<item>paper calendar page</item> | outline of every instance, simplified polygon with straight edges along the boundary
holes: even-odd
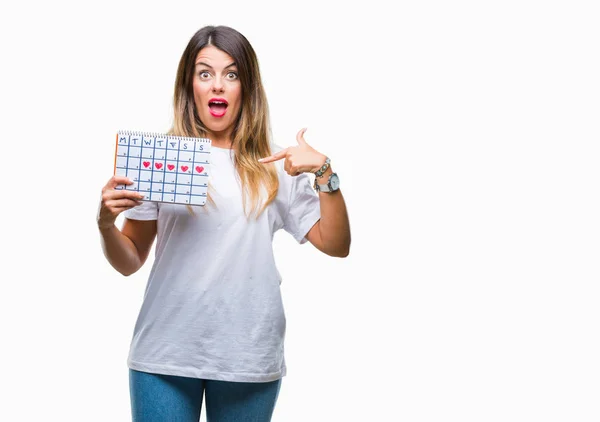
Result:
[[[180,137],[163,134],[157,134],[128,131],[117,131],[114,174],[127,177],[133,181],[133,185],[120,185],[115,188],[137,191],[145,195],[143,201],[148,201],[192,205],[205,205],[207,197],[211,141],[206,138],[198,138]]]

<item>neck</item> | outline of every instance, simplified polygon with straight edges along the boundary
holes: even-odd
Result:
[[[232,144],[231,131],[224,131],[220,132],[209,132],[205,135],[211,140],[211,144],[216,147],[223,148],[231,148]]]

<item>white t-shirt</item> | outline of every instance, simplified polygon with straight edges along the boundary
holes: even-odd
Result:
[[[280,288],[281,278],[275,264],[272,243],[274,233],[281,228],[288,232],[300,243],[306,243],[305,235],[320,218],[319,198],[311,186],[308,175],[290,176],[283,170],[283,160],[276,162],[280,184],[277,196],[257,220],[252,216],[248,220],[242,206],[241,184],[233,163],[232,150],[212,147],[209,166],[210,192],[218,209],[208,203],[203,207],[192,207],[194,215],[183,205],[147,202],[125,212],[125,218],[141,220],[157,220],[156,256],[146,286],[144,298],[134,330],[128,360],[128,368],[147,372],[207,379],[243,382],[269,382],[285,376],[284,342],[286,323]]]

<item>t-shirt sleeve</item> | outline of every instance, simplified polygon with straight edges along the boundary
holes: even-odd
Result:
[[[158,220],[158,203],[156,202],[145,201],[140,205],[135,207],[127,210],[123,212],[124,217],[129,219],[136,220]]]
[[[283,229],[289,233],[301,244],[307,242],[306,235],[308,232],[320,218],[320,204],[318,195],[313,189],[307,174],[303,173],[295,177],[289,176],[293,179],[290,187],[289,206],[284,222]]]

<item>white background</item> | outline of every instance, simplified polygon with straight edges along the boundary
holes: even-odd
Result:
[[[179,58],[194,31],[207,24],[228,24],[246,35],[258,54],[270,106],[275,141],[283,146],[294,145],[296,131],[307,126],[306,142],[331,157],[348,206],[352,230],[351,255],[343,260],[324,256],[309,244],[300,246],[284,231],[275,236],[276,259],[283,277],[282,291],[287,318],[286,355],[287,367],[273,421],[599,421],[600,413],[599,269],[598,122],[600,108],[599,15],[592,1],[414,1],[385,6],[383,1],[355,2],[302,1],[294,4],[233,1],[165,2],[159,9],[148,2],[26,2],[0,11],[2,46],[1,109],[3,156],[1,315],[2,403],[0,421],[130,421],[127,352],[151,263],[129,278],[122,277],[104,261],[95,222],[100,190],[112,173],[115,133],[120,129],[162,132],[170,128],[173,84]]]

